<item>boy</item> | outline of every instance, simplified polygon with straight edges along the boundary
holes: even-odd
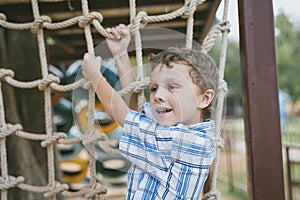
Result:
[[[133,163],[128,175],[128,190],[126,199],[147,200],[151,199],[178,200],[188,199],[199,200],[202,192],[203,186],[208,175],[211,164],[215,156],[216,150],[214,139],[214,123],[211,119],[211,109],[217,87],[218,76],[215,65],[210,57],[196,50],[174,48],[170,48],[150,58],[152,68],[150,79],[150,103],[145,103],[143,112],[141,113],[130,109],[120,95],[109,85],[101,74],[97,67],[101,61],[101,57],[95,57],[90,54],[85,54],[82,66],[83,73],[91,82],[100,100],[111,117],[120,125],[125,128],[119,146],[121,154]],[[124,25],[120,25],[107,31],[113,34],[119,40],[107,40],[109,48],[116,59],[116,63],[119,73],[122,87],[126,86],[134,78],[126,51],[130,40],[129,32]],[[137,98],[133,97],[130,104],[135,106]]]

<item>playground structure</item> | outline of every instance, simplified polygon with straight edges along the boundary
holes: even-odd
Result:
[[[242,60],[245,67],[244,78],[245,96],[244,109],[246,114],[245,123],[248,144],[249,162],[249,181],[250,185],[248,190],[251,195],[250,199],[284,199],[282,173],[280,134],[279,125],[274,127],[274,124],[280,124],[279,119],[278,109],[275,104],[267,105],[261,102],[266,102],[270,95],[276,98],[278,96],[277,92],[276,66],[274,52],[274,33],[273,20],[272,5],[261,5],[258,0],[249,2],[240,1],[241,46],[242,51],[244,56]],[[50,175],[49,187],[39,188],[40,192],[45,192],[47,197],[54,198],[56,194],[60,193],[69,194],[65,185],[56,184],[53,175],[53,170]],[[64,135],[53,135],[50,126],[50,120],[48,114],[47,127],[47,137],[41,136],[36,140],[43,140],[43,144],[51,151],[53,142],[69,142]],[[50,101],[49,97],[50,93],[49,84],[53,89],[64,90],[51,80],[40,87],[45,90],[45,105],[49,106]],[[7,189],[16,186],[20,188],[29,190],[20,178],[13,180],[15,182],[8,186],[4,181],[3,185],[2,198],[5,198]],[[94,197],[95,194],[102,194],[101,187],[98,187],[95,180],[91,179],[91,190],[87,189],[84,193],[88,193],[87,197]],[[41,20],[36,33],[43,33],[42,29],[44,25],[51,25],[47,18],[40,18],[38,11],[34,11],[35,18]],[[90,144],[92,140],[101,140],[104,138],[93,138],[92,132],[94,120],[89,118],[89,128],[88,135],[89,139],[82,137],[78,140],[86,140]],[[40,50],[41,64],[43,68],[43,78],[49,77],[45,65],[47,68],[47,61],[43,57],[45,53],[43,47]],[[88,51],[93,52],[93,46],[90,40],[89,25],[85,23],[85,32],[87,39]],[[14,133],[20,136],[22,132],[19,127],[15,126],[11,127],[8,126],[7,135]],[[260,80],[266,80],[266,73],[256,73],[263,69],[268,65],[268,78],[273,77],[267,84],[261,84]],[[267,58],[263,57],[257,52],[251,50],[255,49],[258,45],[262,52],[270,52],[271,56]],[[15,81],[11,72],[2,70],[5,81],[11,80]],[[94,102],[93,91],[90,89],[90,97],[89,108],[93,114]],[[188,26],[187,47],[191,47],[191,38],[192,31],[191,26]],[[271,168],[265,167],[261,162],[268,162],[268,160],[272,161],[276,167]],[[32,86],[37,87],[42,81],[37,82],[20,86],[25,88]],[[7,170],[2,168],[2,176],[4,180],[9,180]],[[88,15],[88,9],[86,3],[82,0],[84,15]],[[136,21],[139,23],[146,19],[152,18],[144,15]],[[268,187],[266,178],[261,178],[267,174],[272,176],[267,176],[268,182],[275,183]],[[138,66],[141,65],[140,53],[137,51]],[[263,116],[262,122],[258,122],[254,116]],[[256,14],[264,15],[268,16],[262,20],[256,16]],[[2,166],[5,166],[5,157],[1,156],[1,160]],[[215,179],[213,178],[211,191],[215,189]],[[43,38],[42,34],[38,34],[39,45]],[[23,28],[31,28],[33,24],[25,24]],[[278,116],[273,119],[268,118],[265,113],[272,116]],[[37,1],[32,1],[33,7],[37,7]],[[93,175],[93,167],[94,163],[90,163],[91,171]],[[97,26],[97,20],[92,19],[94,26]],[[267,34],[269,40],[266,43],[264,34]],[[271,132],[274,140],[268,141]],[[225,25],[225,39],[228,31]],[[273,192],[274,188],[279,192],[275,195]],[[263,149],[266,145],[274,148]],[[75,83],[82,86],[83,81]],[[259,93],[259,100],[254,94]],[[271,92],[265,94],[266,88]],[[2,141],[2,147],[5,146],[5,141]],[[1,16],[1,20],[5,21],[5,17]],[[190,16],[187,21],[193,21]],[[267,44],[262,49],[261,44]],[[139,37],[135,36],[138,44]],[[260,31],[260,35],[259,35],[254,31]],[[2,154],[6,149],[1,149]],[[2,120],[2,128],[5,125]],[[213,196],[218,197],[214,192]],[[193,16],[193,12],[188,15]],[[253,78],[258,76],[258,80]],[[267,158],[272,154],[272,158]],[[219,103],[222,107],[223,102]],[[92,144],[89,148],[93,149]],[[136,16],[134,13],[132,19]],[[142,78],[138,76],[139,81]],[[263,29],[269,31],[261,31]],[[103,146],[106,144],[102,142]]]
[[[57,29],[67,27],[79,23],[80,27],[84,28],[87,44],[87,48],[89,52],[94,53],[93,41],[92,37],[90,23],[97,29],[97,31],[106,37],[111,37],[101,25],[102,17],[100,13],[92,12],[90,14],[87,1],[82,1],[83,16],[76,17],[63,21],[65,22],[52,23],[49,17],[40,15],[39,6],[38,1],[31,1],[35,20],[31,23],[18,24],[7,22],[4,14],[1,15],[2,23],[1,25],[6,28],[21,30],[31,29],[33,33],[37,34],[40,60],[43,78],[42,80],[36,80],[29,82],[23,82],[15,80],[13,72],[7,69],[2,69],[3,79],[12,86],[22,88],[33,88],[37,87],[44,92],[46,134],[36,134],[24,131],[20,125],[16,125],[6,124],[4,117],[5,114],[2,108],[2,126],[5,137],[14,134],[23,138],[35,140],[42,140],[42,146],[47,148],[48,166],[48,184],[45,186],[36,186],[25,183],[24,177],[11,177],[7,172],[7,163],[6,156],[1,156],[2,169],[3,183],[3,189],[1,194],[3,199],[7,199],[7,189],[14,187],[33,192],[44,193],[44,196],[51,199],[55,199],[57,194],[62,194],[67,197],[85,196],[87,198],[101,197],[106,192],[106,188],[102,187],[96,180],[96,167],[95,141],[106,152],[116,154],[119,152],[110,142],[105,134],[95,130],[94,121],[95,123],[95,95],[93,90],[87,81],[82,79],[67,85],[59,85],[58,77],[48,73],[48,64],[46,56],[44,32],[44,28],[51,29]],[[88,107],[88,124],[84,134],[74,138],[68,138],[64,133],[53,131],[52,125],[51,100],[50,98],[51,92],[50,88],[62,92],[72,90],[82,86],[89,90]],[[185,43],[187,48],[192,48],[193,42],[193,15],[197,6],[204,3],[204,1],[188,1],[181,7],[169,14],[165,14],[157,16],[149,16],[144,12],[140,12],[136,15],[136,6],[134,1],[130,1],[131,24],[128,25],[130,31],[134,34],[138,73],[137,76],[138,81],[132,85],[120,91],[123,94],[131,90],[139,91],[139,105],[143,104],[143,90],[147,84],[147,80],[143,76],[142,49],[140,32],[139,29],[150,22],[167,21],[179,17],[187,18],[187,34]],[[68,191],[68,185],[59,183],[56,180],[54,164],[54,143],[67,144],[73,144],[81,141],[90,154],[89,163],[90,179],[89,186],[81,189],[75,192]],[[227,12],[224,12],[224,20],[215,26],[214,26],[202,44],[204,52],[208,52],[212,47],[216,36],[222,32],[224,33],[224,46],[226,46],[228,28],[226,20]],[[221,52],[220,69],[220,91],[225,91],[226,87],[223,80],[224,67],[225,62],[226,48],[223,48]],[[204,195],[204,198],[210,198],[214,195],[216,199],[218,195],[216,188],[216,170],[212,170],[212,179],[210,191]],[[224,93],[218,104],[219,110],[219,118],[221,118]],[[220,134],[220,124],[217,123],[217,130],[216,139],[218,139]],[[5,140],[2,143],[2,152],[6,153]],[[224,10],[228,9],[228,1],[225,2]]]

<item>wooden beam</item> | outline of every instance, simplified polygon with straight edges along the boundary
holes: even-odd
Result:
[[[258,200],[267,200],[272,199],[281,200],[285,199],[284,189],[283,168],[281,139],[279,105],[277,70],[275,48],[275,42],[272,0],[261,1],[261,0],[242,0],[238,1],[239,8],[240,48],[242,75],[245,132],[247,148],[248,180],[248,191],[249,199]]]
[[[168,22],[152,23],[147,26],[148,27],[167,28],[173,29],[182,27],[186,27],[186,20],[182,20],[180,21],[172,21]],[[83,34],[83,29],[81,28],[74,27],[72,28],[66,29],[62,29],[55,31],[57,35],[70,35]],[[205,21],[202,21],[198,20],[200,21],[195,21],[194,24],[196,26],[201,26],[205,24]],[[93,28],[92,31],[92,33],[98,33],[96,29]]]
[[[214,1],[213,1],[209,9],[206,10],[207,14],[206,18],[205,16],[206,21],[205,25],[201,31],[201,37],[199,38],[202,40],[198,42],[202,43],[202,41],[206,36],[209,32],[212,26],[213,22],[215,19],[215,15],[218,8],[220,4],[221,0],[216,0]]]
[[[142,11],[144,11],[148,13],[148,15],[152,15],[165,14],[166,12],[170,12],[175,10],[181,7],[184,4],[174,4],[170,5],[157,5],[141,6],[137,7],[137,12]],[[125,17],[129,17],[130,13],[129,7],[115,7],[117,8],[99,9],[101,8],[93,9],[91,10],[96,11],[102,14],[104,18]],[[52,19],[56,21],[58,20],[72,18],[70,17],[78,16],[82,15],[82,11],[66,12],[60,11],[62,12],[56,12],[44,13],[42,14],[48,15]]]

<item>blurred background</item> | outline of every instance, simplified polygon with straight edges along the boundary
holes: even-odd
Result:
[[[278,67],[279,97],[281,125],[283,163],[284,165],[284,174],[286,199],[295,200],[300,199],[300,75],[300,43],[298,42],[300,38],[300,13],[296,8],[300,5],[300,1],[286,0],[273,0],[277,63]],[[222,190],[226,190],[222,194],[225,199],[247,199],[247,174],[245,144],[245,137],[243,119],[242,93],[240,72],[238,10],[237,1],[230,1],[229,18],[231,26],[231,31],[229,35],[230,41],[229,43],[225,75],[225,80],[227,81],[229,90],[226,99],[226,117],[224,118],[223,135],[225,142],[225,146],[221,154],[221,160],[219,168],[219,185]],[[217,12],[217,16],[221,17],[221,6]],[[218,47],[215,47],[213,51],[217,51]],[[218,56],[216,52],[215,59]]]

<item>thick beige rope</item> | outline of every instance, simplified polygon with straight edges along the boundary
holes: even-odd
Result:
[[[143,82],[144,78],[143,67],[142,48],[142,45],[140,31],[138,30],[136,30],[134,34],[135,40],[136,61],[137,63],[137,80]],[[135,0],[131,0],[129,1],[130,9],[130,21],[133,22],[134,20],[137,25],[137,27],[140,27],[140,25],[142,18],[140,14],[136,15],[136,4]],[[145,97],[143,92],[140,92],[138,96],[138,110],[141,111],[143,107],[143,105],[145,101]],[[134,17],[138,16],[137,17],[137,18]]]
[[[54,30],[69,27],[77,24],[84,29],[85,33],[88,52],[94,53],[93,42],[90,25],[91,23],[96,28],[101,35],[108,38],[114,37],[107,32],[101,25],[103,18],[102,14],[97,12],[89,12],[87,0],[82,0],[82,4],[83,16],[79,16],[57,23],[52,23],[51,19],[47,16],[40,16],[37,0],[32,0],[32,5],[34,17],[34,22],[24,23],[15,23],[7,22],[6,16],[0,12],[0,26],[9,29],[22,30],[26,30],[30,29],[33,33],[37,34],[42,72],[42,79],[26,82],[22,82],[14,79],[14,72],[8,69],[0,69],[0,89],[2,80],[13,86],[24,89],[37,87],[44,92],[45,106],[45,112],[46,134],[42,134],[30,133],[22,130],[22,126],[17,124],[13,125],[5,123],[5,114],[3,108],[3,102],[2,91],[0,91],[0,128],[1,172],[0,183],[1,199],[7,199],[7,189],[15,187],[32,192],[42,193],[50,199],[55,199],[56,194],[62,193],[64,196],[71,197],[84,196],[87,198],[93,198],[106,193],[106,189],[96,182],[95,158],[95,149],[94,142],[97,142],[106,151],[115,154],[119,153],[113,144],[109,143],[105,134],[94,130],[94,91],[89,87],[88,129],[87,133],[75,138],[68,139],[65,133],[57,133],[52,131],[50,89],[61,91],[68,91],[83,87],[90,85],[88,81],[82,79],[68,85],[60,85],[58,78],[48,73],[43,29],[47,29]],[[49,178],[47,186],[35,186],[24,184],[24,177],[15,177],[9,176],[7,170],[6,150],[5,141],[7,136],[14,134],[25,139],[41,141],[41,145],[47,149],[48,163],[48,176]],[[167,21],[180,17],[187,18],[187,29],[186,48],[192,48],[193,28],[193,15],[198,5],[204,3],[204,0],[186,0],[182,7],[174,11],[167,14],[152,16],[148,16],[146,12],[142,12],[136,13],[136,6],[134,0],[130,0],[130,19],[131,23],[128,26],[135,39],[138,70],[137,75],[137,81],[118,92],[123,96],[129,92],[135,92],[141,94],[139,98],[140,109],[144,101],[143,90],[149,85],[149,78],[143,76],[142,50],[141,37],[139,30],[149,23]],[[53,145],[57,143],[64,144],[73,144],[81,141],[89,150],[91,156],[90,160],[91,178],[89,187],[84,188],[77,192],[69,192],[67,184],[61,184],[55,180]],[[226,51],[228,29],[227,14],[228,0],[226,0],[226,6],[224,6],[224,14],[223,21],[212,29],[204,41],[203,46],[206,52],[210,51],[218,35],[222,32],[223,36],[219,70],[220,76],[220,94],[217,107],[216,130],[217,130],[216,141],[223,141],[220,137],[220,131],[223,101],[226,90],[226,83],[223,79]],[[213,168],[213,178],[211,191],[204,196],[209,199],[217,193],[215,184],[217,169]],[[60,1],[58,0],[44,0],[47,1]],[[218,160],[216,159],[215,166],[217,166]],[[217,156],[220,154],[218,149]]]
[[[222,148],[224,144],[224,142],[222,138],[221,137],[222,121],[222,117],[224,100],[227,90],[227,85],[224,79],[224,75],[226,60],[228,41],[229,25],[227,20],[228,14],[228,12],[229,0],[225,0],[224,3],[223,16],[222,21],[220,24],[221,28],[220,29],[222,32],[222,37],[220,54],[219,63],[219,90],[217,98],[216,117],[215,115],[216,128],[215,139],[218,146],[214,163],[212,171],[212,175],[210,188],[211,188],[209,192],[208,193],[204,195],[203,199],[206,200],[216,200],[220,199],[221,194],[220,193],[217,189],[217,177],[219,164],[220,152],[220,148]],[[209,41],[210,39],[206,40]],[[215,36],[212,37],[215,38]]]
[[[43,79],[47,80],[48,76],[48,65],[46,56],[46,52],[44,36],[42,22],[44,20],[49,20],[47,19],[41,18],[39,11],[38,3],[37,0],[31,0],[34,18],[36,22],[41,22],[38,27],[39,29],[34,31],[37,35],[38,42],[39,54],[41,65]],[[46,134],[48,138],[51,138],[53,134],[52,125],[52,120],[51,97],[51,91],[49,87],[44,87],[46,88],[41,88],[39,89],[44,89],[44,102],[45,122],[45,126]],[[47,147],[48,169],[48,183],[50,187],[48,192],[53,192],[55,187],[55,174],[54,151],[54,146],[52,145],[48,145]],[[49,199],[56,200],[55,195],[51,195],[50,194]]]
[[[87,148],[90,156],[89,163],[90,177],[90,181],[89,185],[92,190],[96,190],[99,186],[99,182],[98,184],[96,178],[96,174],[95,145],[92,143],[85,143],[87,144]],[[87,91],[89,91],[88,110],[88,134],[86,134],[90,137],[93,137],[95,132],[94,124],[95,118],[95,106],[94,108],[95,102],[95,92],[92,87]],[[87,23],[88,19],[86,22],[81,22],[80,26],[84,25],[84,31],[87,44],[87,48],[88,52],[94,54],[93,40],[91,32],[91,28],[89,23]],[[87,17],[88,18],[92,19],[92,16],[89,15],[88,3],[87,0],[81,0],[82,6],[83,15]],[[95,199],[96,197],[99,193],[90,193],[86,194],[89,199]],[[102,22],[102,16],[98,15],[95,17]]]
[[[194,18],[193,16],[196,9],[196,0],[185,0],[187,9],[184,15],[185,16],[187,16],[187,22],[186,39],[186,48],[192,48],[193,40],[193,34]]]
[[[1,176],[3,179],[2,184],[5,185],[9,184],[10,181],[8,177],[7,157],[6,150],[6,137],[1,137],[0,140],[0,144],[1,168]],[[3,131],[1,130],[6,129],[7,129],[5,119],[4,107],[3,102],[3,96],[1,91],[0,94],[0,120],[1,132],[4,136],[10,133],[2,133]],[[1,200],[5,200],[7,197],[7,188],[3,188],[1,191]],[[2,89],[2,84],[0,81],[0,86]]]

